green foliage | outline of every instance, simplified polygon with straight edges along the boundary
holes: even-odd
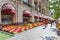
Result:
[[[60,16],[60,0],[51,0],[49,3],[49,7],[50,9],[54,9],[54,15],[53,17],[56,21]],[[50,7],[51,6],[53,7]]]

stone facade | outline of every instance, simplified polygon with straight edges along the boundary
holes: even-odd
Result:
[[[23,22],[23,12],[24,10],[30,11],[32,13],[33,16],[32,16],[32,22],[34,22],[34,14],[38,14],[40,16],[43,14],[43,15],[46,15],[49,16],[50,14],[49,14],[49,9],[47,8],[48,6],[47,6],[48,1],[47,0],[43,1],[43,0],[38,0],[38,1],[36,0],[37,1],[37,10],[35,9],[34,0],[30,0],[29,4],[32,5],[32,7],[30,7],[26,5],[22,1],[24,0],[18,0],[17,2],[16,0],[2,0],[0,1],[0,14],[1,14],[1,8],[4,3],[9,3],[14,6],[13,7],[15,7],[16,10],[17,11],[15,17],[14,17],[14,24],[16,22],[20,23]],[[39,5],[42,7],[40,9],[41,9],[41,11],[39,12],[39,8],[38,7],[39,7]],[[1,15],[0,15],[0,23],[1,23]],[[44,10],[42,11],[42,9]],[[41,2],[39,3],[39,2]],[[42,13],[42,12],[44,12]],[[31,4],[30,3],[31,3]],[[46,3],[46,4],[45,4]],[[18,5],[17,4],[18,4]]]

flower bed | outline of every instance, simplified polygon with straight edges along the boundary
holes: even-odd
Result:
[[[41,23],[34,23],[32,24],[28,23],[23,26],[22,24],[22,26],[20,25],[6,25],[2,28],[2,32],[3,31],[15,34],[18,33],[31,29],[35,27],[40,26],[43,24]]]

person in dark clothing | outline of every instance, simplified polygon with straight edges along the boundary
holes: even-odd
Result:
[[[52,23],[56,21],[52,20],[51,21],[51,28],[52,26],[54,24]]]
[[[43,25],[46,26],[42,29],[45,29],[47,27],[48,21],[46,18],[43,22]]]

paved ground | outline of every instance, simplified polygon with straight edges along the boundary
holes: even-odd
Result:
[[[6,40],[56,40],[54,39],[60,40],[59,38],[60,38],[58,35],[57,37],[56,28],[53,24],[53,27],[48,27],[45,29],[44,30],[42,26],[31,29],[23,32],[15,35],[14,37],[13,37]],[[50,25],[51,24],[47,25],[50,26]]]

